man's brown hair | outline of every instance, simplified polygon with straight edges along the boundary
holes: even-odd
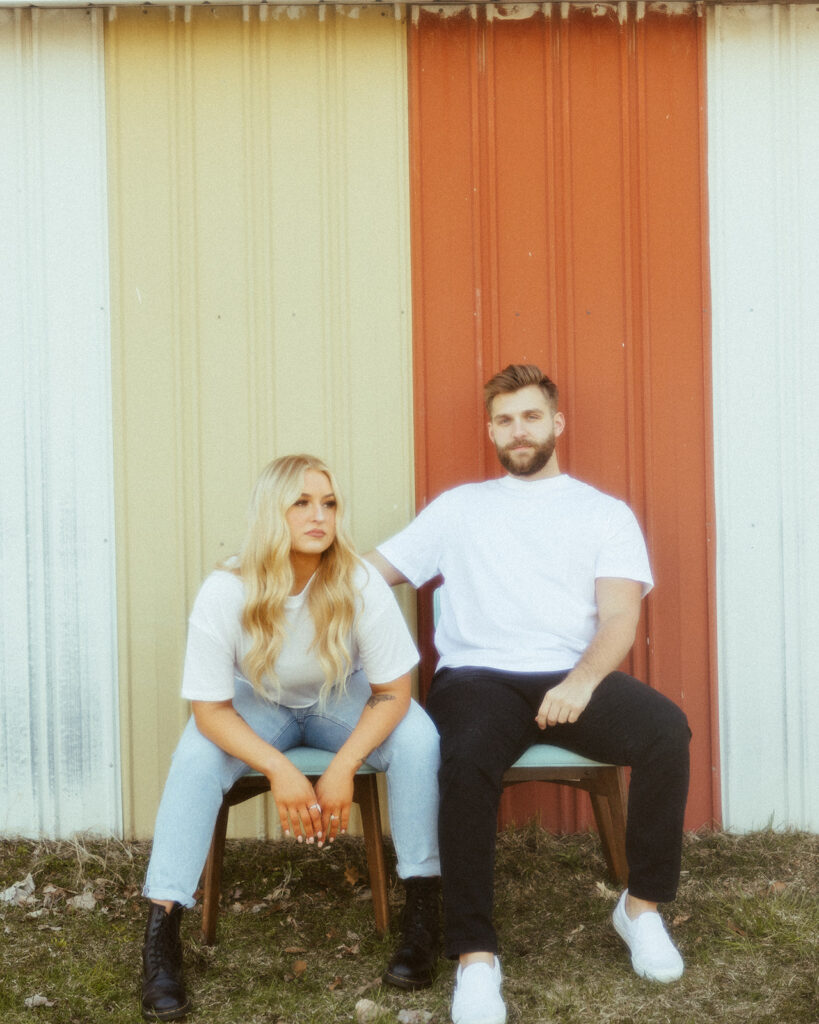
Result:
[[[557,411],[558,403],[558,389],[554,382],[534,364],[510,364],[503,370],[493,376],[486,384],[484,388],[484,398],[487,411],[491,418],[492,408],[492,403],[499,394],[513,393],[528,386],[534,385],[539,387],[550,405],[553,413]]]

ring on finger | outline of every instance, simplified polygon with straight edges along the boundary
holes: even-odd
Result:
[[[317,803],[313,803],[315,804],[309,805],[308,810],[317,809],[320,813],[321,809],[321,806]]]

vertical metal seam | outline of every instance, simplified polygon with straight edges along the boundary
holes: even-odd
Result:
[[[642,347],[639,339],[635,337],[641,299],[639,289],[639,248],[633,245],[635,221],[639,224],[642,208],[639,177],[634,174],[634,149],[639,146],[640,131],[639,114],[639,76],[636,69],[636,24],[625,9],[625,17],[618,18],[620,70],[621,150],[621,206],[623,305],[623,335],[620,342],[623,352],[625,396],[627,501],[644,522],[646,461],[641,443],[645,421],[642,397],[642,382],[639,378],[642,362]],[[630,655],[634,675],[648,681],[648,652],[645,645],[635,646]],[[650,603],[643,607],[647,624],[651,611]],[[650,639],[648,627],[645,638]]]
[[[255,137],[257,91],[251,87],[253,72],[261,73],[260,61],[254,60],[254,50],[259,38],[255,11],[244,6],[241,27],[243,130],[243,145],[245,185],[243,192],[243,214],[245,226],[244,281],[245,301],[247,308],[248,328],[244,341],[246,364],[251,370],[245,383],[245,393],[248,412],[248,448],[251,452],[254,465],[259,466],[260,458],[256,440],[259,436],[259,407],[258,388],[254,386],[258,378],[260,322],[256,285],[257,275],[256,268],[258,252],[257,219],[253,214],[259,207],[258,166],[254,145]]]
[[[701,212],[700,273],[702,297],[701,330],[702,340],[704,438],[706,534],[706,604],[709,682],[708,690],[710,709],[709,718],[711,762],[711,796],[712,820],[720,826],[722,822],[721,749],[717,633],[716,547],[714,534],[715,504],[713,377],[710,223],[708,92],[707,63],[707,24],[705,6],[699,2],[696,6],[697,81],[699,93],[698,118],[700,197]]]
[[[546,191],[544,206],[546,219],[547,259],[548,326],[550,357],[546,371],[548,375],[557,377],[554,368],[558,361],[561,320],[558,258],[558,254],[565,248],[558,243],[558,230],[557,197],[562,194],[558,179],[559,148],[558,143],[556,106],[559,99],[560,39],[559,21],[556,30],[554,12],[547,17],[544,12],[543,52],[542,63],[545,101],[544,108],[545,119],[544,130],[546,150],[545,187]]]
[[[562,242],[562,272],[557,281],[562,279],[564,296],[564,318],[562,326],[565,336],[565,376],[561,366],[559,379],[567,380],[569,385],[561,384],[561,392],[570,396],[563,402],[573,411],[576,406],[576,333],[574,323],[575,284],[573,243],[574,232],[571,202],[559,202],[559,197],[574,195],[571,135],[572,115],[571,72],[572,53],[571,13],[560,3],[561,12],[559,24],[560,82],[560,163],[561,185],[560,192],[555,194],[555,201],[560,206],[558,242]],[[573,463],[576,444],[574,431],[567,431],[563,441],[569,465]]]
[[[413,7],[413,16],[407,27],[409,163],[410,173],[410,259],[411,263],[410,304],[412,310],[411,341],[412,354],[414,431],[415,487],[414,501],[416,512],[428,502],[428,470],[427,387],[426,345],[427,327],[424,312],[425,297],[422,257],[425,247],[422,210],[424,201],[422,177],[423,153],[423,141],[421,101],[422,91],[421,79],[422,73],[421,45],[419,19],[415,16],[418,9]]]
[[[472,194],[470,198],[470,206],[472,225],[472,285],[474,308],[474,321],[473,328],[475,363],[473,370],[473,387],[477,390],[483,382],[483,342],[486,318],[486,297],[483,292],[484,284],[483,218],[482,214],[484,182],[481,177],[482,165],[482,148],[485,143],[482,116],[486,101],[484,93],[485,86],[486,11],[482,9],[476,16],[471,16],[469,34],[473,41],[474,61],[470,64],[471,124],[470,140],[471,144]],[[485,464],[485,458],[481,458],[481,465]],[[480,442],[482,455],[485,450]]]
[[[502,31],[501,23],[490,17],[492,9],[484,8],[483,30],[484,36],[484,58],[481,82],[482,121],[485,125],[484,142],[481,152],[482,163],[481,178],[484,183],[481,206],[482,214],[482,233],[485,254],[482,264],[482,288],[485,313],[482,351],[483,361],[480,368],[479,393],[487,376],[487,370],[499,368],[500,352],[500,304],[499,259],[497,137],[495,74],[496,70],[495,49],[496,31]],[[488,451],[488,446],[481,431],[482,445]]]

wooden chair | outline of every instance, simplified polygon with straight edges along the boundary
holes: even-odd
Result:
[[[503,779],[504,788],[518,783],[535,781],[552,782],[584,790],[589,794],[601,842],[603,852],[611,880],[626,887],[628,879],[628,870],[625,845],[626,811],[627,807],[625,769],[621,766],[598,762],[554,745],[537,743],[531,746],[505,773]],[[433,622],[437,625],[440,612],[440,587],[433,590]]]
[[[605,859],[611,880],[625,887],[628,881],[628,870],[625,845],[626,813],[626,790],[625,771],[623,767],[595,761],[554,745],[537,743],[531,746],[504,774],[503,787],[523,782],[537,781],[552,782],[584,790],[589,793]]]
[[[354,801],[359,807],[365,843],[376,930],[379,935],[385,935],[389,925],[388,886],[377,785],[377,770],[366,764],[357,772],[354,781]],[[230,808],[270,789],[267,778],[259,773],[253,772],[240,778],[225,795],[217,818],[209,852],[203,874],[202,942],[211,946],[215,941],[227,825]],[[285,752],[288,759],[312,781],[318,779],[329,765],[335,753],[315,748],[297,747]]]

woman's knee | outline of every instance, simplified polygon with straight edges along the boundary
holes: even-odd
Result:
[[[397,725],[384,745],[389,754],[391,765],[398,761],[408,761],[412,763],[414,773],[422,766],[437,773],[440,760],[439,737],[434,724],[422,707],[413,699],[405,716]]]

